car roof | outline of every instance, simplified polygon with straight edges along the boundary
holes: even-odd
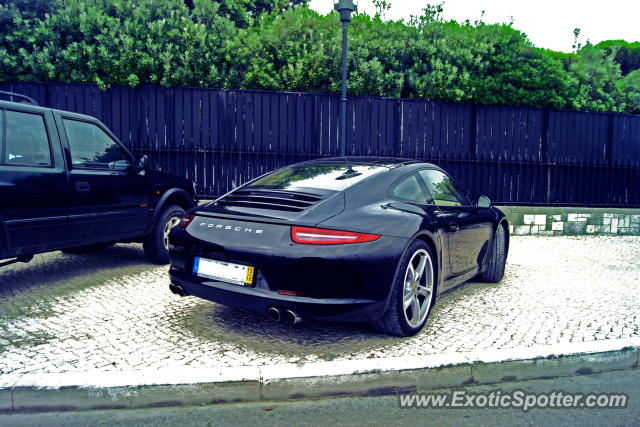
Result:
[[[0,100],[0,107],[7,108],[16,107],[20,109],[26,109],[30,110],[34,112],[38,112],[42,113],[50,111],[53,113],[58,113],[65,116],[78,118],[87,121],[96,121],[97,119],[93,116],[77,113],[65,110],[61,110],[32,104],[27,102],[16,102],[12,101]]]
[[[391,157],[354,156],[348,156],[346,157],[334,157],[322,158],[306,161],[298,164],[303,164],[307,165],[312,164],[321,164],[325,163],[338,164],[345,164],[370,165],[385,166],[391,169],[394,169],[398,167],[412,165],[423,165],[429,167],[437,167],[435,165],[414,159]]]

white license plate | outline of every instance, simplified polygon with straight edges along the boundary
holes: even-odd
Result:
[[[242,265],[226,262],[207,259],[206,258],[196,257],[194,261],[193,273],[200,277],[226,282],[239,285],[251,284],[253,281],[254,267]]]

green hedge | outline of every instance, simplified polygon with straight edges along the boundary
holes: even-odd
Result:
[[[307,0],[290,1],[282,0],[91,0],[16,0],[0,2],[0,80],[92,82],[101,86],[153,84],[167,86],[196,86],[314,92],[338,92],[340,85],[341,25],[336,13],[322,16],[306,7]],[[423,15],[408,22],[388,22],[362,14],[355,16],[350,29],[349,94],[468,101],[486,104],[522,105],[583,110],[640,113],[640,57],[638,45],[615,40],[595,46],[588,44],[576,54],[565,54],[537,48],[519,31],[508,24],[487,24],[481,21],[460,23],[443,21],[439,6],[428,6]]]

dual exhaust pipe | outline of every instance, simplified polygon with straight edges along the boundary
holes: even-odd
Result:
[[[174,294],[178,295],[182,297],[187,296],[188,294],[184,288],[182,286],[178,285],[170,284],[169,287],[170,291]]]
[[[268,310],[268,314],[271,319],[277,322],[285,323],[291,325],[297,324],[302,322],[304,320],[297,313],[289,309],[284,310],[274,307],[270,307]]]
[[[268,315],[273,321],[285,323],[291,325],[297,324],[302,322],[303,320],[301,316],[295,312],[289,309],[281,309],[274,307],[270,307],[268,310]],[[172,293],[183,297],[188,295],[187,291],[183,287],[179,285],[170,284],[169,288]]]

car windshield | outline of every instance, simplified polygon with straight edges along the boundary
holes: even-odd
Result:
[[[344,190],[360,182],[369,177],[389,169],[388,167],[379,165],[348,164],[342,163],[323,163],[319,164],[297,165],[281,169],[261,178],[248,186],[247,188],[262,188],[286,190],[296,188],[307,188],[340,191]]]

